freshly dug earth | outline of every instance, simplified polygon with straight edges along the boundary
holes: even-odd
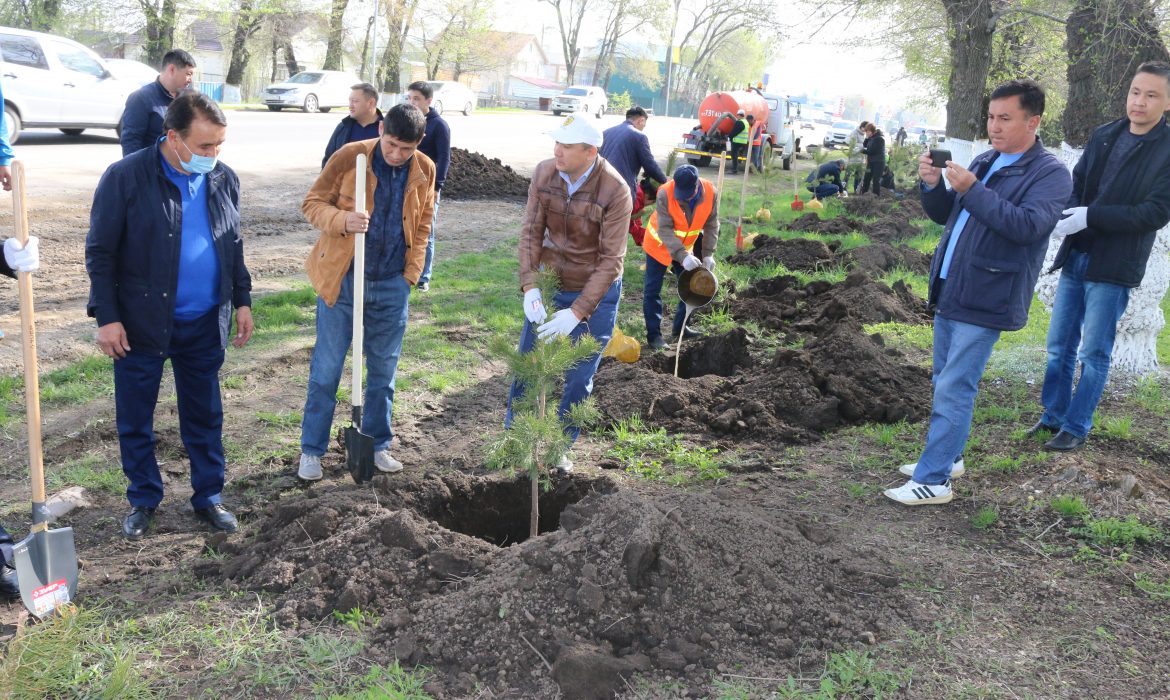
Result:
[[[796,277],[786,275],[757,281],[737,296],[730,304],[733,317],[739,320],[751,320],[764,327],[779,331],[796,331],[808,333],[821,333],[828,329],[826,325],[847,317],[863,323],[893,322],[910,323],[928,323],[931,319],[924,302],[899,280],[891,287],[873,279],[862,270],[855,270],[842,282],[835,284],[818,280],[802,286]]]
[[[496,158],[487,158],[481,154],[458,148],[452,148],[450,167],[442,192],[444,199],[506,199],[527,197],[530,180],[519,174]]]
[[[698,692],[708,686],[712,670],[785,676],[820,664],[826,652],[877,641],[910,620],[895,569],[877,554],[858,548],[825,525],[770,509],[745,507],[742,491],[726,487],[694,492],[619,489],[609,479],[561,478],[547,499],[550,523],[561,529],[504,549],[446,527],[489,527],[497,536],[510,518],[526,524],[527,480],[406,472],[394,478],[376,477],[373,489],[346,487],[319,495],[314,491],[273,504],[245,544],[222,543],[223,561],[198,561],[196,571],[205,578],[222,578],[225,587],[277,592],[275,618],[283,624],[311,626],[334,611],[357,607],[383,615],[366,653],[376,662],[422,664],[438,670],[428,689],[442,697],[469,697],[486,688],[496,697],[609,698],[636,672],[678,679]]]
[[[816,233],[826,235],[846,235],[853,232],[860,232],[875,241],[893,242],[919,235],[922,230],[910,220],[926,218],[920,203],[915,198],[897,201],[892,198],[877,198],[862,195],[843,199],[847,215],[822,220],[816,213],[809,212],[793,221],[780,223],[777,228],[784,230]]]
[[[785,239],[769,236],[757,236],[751,249],[728,258],[729,263],[743,265],[759,265],[779,262],[788,270],[813,272],[823,268],[840,265],[877,276],[894,269],[904,269],[924,276],[929,273],[931,257],[907,246],[894,246],[884,241],[843,251],[839,250],[840,242],[835,240],[825,242],[807,238]]]

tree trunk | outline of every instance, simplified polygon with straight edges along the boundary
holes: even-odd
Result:
[[[377,71],[378,82],[383,92],[402,93],[400,69],[401,57],[411,25],[418,0],[391,0],[387,4],[387,18],[389,33],[389,38]]]
[[[60,0],[34,0],[27,5],[26,25],[34,31],[53,32],[56,28],[60,13]]]
[[[260,18],[254,10],[253,0],[241,0],[236,26],[233,36],[229,66],[225,79],[226,84],[238,86],[242,84],[244,73],[250,60],[250,52],[248,48],[248,41],[259,27],[260,23]]]
[[[277,79],[277,75],[279,44],[278,38],[274,31],[272,38],[271,57],[271,69],[269,82],[275,83]]]
[[[949,137],[967,140],[974,140],[986,134],[985,96],[988,73],[991,64],[996,20],[993,0],[943,0],[948,22],[948,40],[950,51],[950,71],[948,85],[947,117],[946,132]]]
[[[342,45],[344,37],[344,17],[349,0],[332,0],[332,8],[330,18],[330,24],[327,47],[322,67],[323,70],[342,70]]]
[[[1067,104],[1063,117],[1064,141],[1075,147],[1082,147],[1087,143],[1094,127],[1125,116],[1126,97],[1133,74],[1142,62],[1153,60],[1168,61],[1170,56],[1159,34],[1153,10],[1148,0],[1077,0],[1066,26],[1068,61],[1067,75],[1069,87]]]
[[[152,66],[159,66],[165,53],[174,46],[174,34],[176,19],[176,0],[162,0],[161,7],[157,8],[151,0],[139,0],[141,8],[146,18],[143,40],[144,52],[144,62]]]

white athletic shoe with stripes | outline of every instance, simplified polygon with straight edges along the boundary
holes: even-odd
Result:
[[[911,506],[949,503],[953,498],[953,493],[950,482],[940,485],[924,485],[911,480],[902,486],[884,491],[885,496],[902,504]]]
[[[961,477],[965,472],[964,460],[960,458],[953,463],[949,476],[950,479]],[[917,467],[917,463],[913,463],[900,466],[898,472],[906,476],[912,477]]]

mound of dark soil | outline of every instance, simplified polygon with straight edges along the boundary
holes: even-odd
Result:
[[[852,269],[874,276],[880,276],[884,273],[899,268],[923,275],[928,275],[930,270],[931,256],[907,246],[893,246],[885,242],[879,242],[873,244],[839,252],[836,260]]]
[[[481,154],[458,148],[452,148],[450,167],[442,192],[444,198],[455,199],[522,199],[527,197],[530,180],[517,173],[509,166],[494,158],[489,159]]]
[[[912,193],[900,201],[890,196],[876,197],[865,194],[848,197],[842,200],[845,210],[849,216],[860,218],[878,217],[893,211],[901,211],[909,218],[925,218],[920,199]]]
[[[760,235],[755,238],[752,249],[733,256],[727,260],[732,264],[751,265],[779,262],[790,270],[814,271],[822,266],[834,264],[835,259],[834,253],[839,246],[838,242],[834,241],[827,244],[818,240],[799,238],[786,240],[774,237]]]
[[[803,286],[794,276],[781,276],[757,281],[741,293],[731,304],[732,315],[741,320],[752,320],[764,327],[780,331],[792,330],[809,333],[823,333],[831,324],[847,317],[862,323],[892,322],[911,323],[927,323],[931,320],[924,302],[899,280],[892,288],[874,280],[863,270],[854,270],[843,282],[835,284],[824,281],[815,281]]]
[[[809,212],[790,222],[778,224],[777,229],[833,235],[846,235],[860,229],[861,223],[849,217],[841,216],[822,220],[816,213]]]
[[[712,672],[747,662],[751,670],[786,675],[821,662],[826,651],[879,640],[903,621],[897,611],[905,609],[895,570],[880,557],[841,539],[827,526],[772,510],[743,508],[744,491],[731,487],[661,496],[617,490],[609,480],[559,479],[554,492],[569,505],[549,503],[560,530],[503,549],[452,527],[492,528],[527,512],[512,513],[511,501],[528,493],[527,481],[403,472],[393,478],[377,476],[371,488],[344,487],[324,494],[314,489],[271,505],[245,543],[221,542],[222,560],[199,560],[195,572],[229,590],[262,590],[277,594],[275,618],[281,625],[310,628],[333,611],[359,608],[382,617],[364,654],[377,663],[425,664],[433,669],[442,697],[469,697],[486,689],[498,697],[610,698],[635,671],[674,677],[703,687]]]

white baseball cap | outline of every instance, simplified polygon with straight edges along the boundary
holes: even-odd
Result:
[[[741,116],[745,115],[745,110],[741,109],[740,108],[737,112],[738,117],[739,116]]]
[[[560,127],[547,133],[557,142],[566,145],[579,144],[587,144],[600,148],[603,142],[602,133],[586,118],[571,115],[565,119]]]

